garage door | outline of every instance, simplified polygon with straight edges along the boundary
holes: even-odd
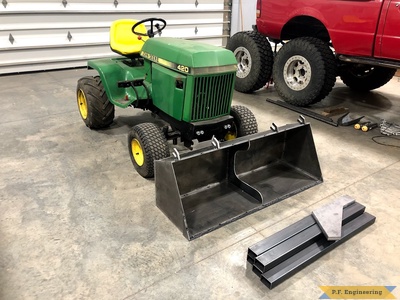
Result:
[[[169,23],[161,36],[176,37],[188,39],[194,39],[214,45],[223,46],[229,34],[230,6],[224,5],[224,0],[141,0],[137,1],[121,0],[57,0],[32,1],[28,0],[3,0],[0,4],[0,74],[55,69],[84,66],[89,59],[111,56],[115,55],[109,48],[109,27],[112,21],[123,18],[142,19],[152,17],[164,18]]]

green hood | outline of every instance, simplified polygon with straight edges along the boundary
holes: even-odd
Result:
[[[165,66],[185,73],[208,73],[208,68],[213,68],[212,73],[219,72],[236,71],[237,62],[232,52],[221,47],[214,46],[207,44],[182,39],[170,38],[154,38],[146,41],[142,49],[141,56],[148,59]]]

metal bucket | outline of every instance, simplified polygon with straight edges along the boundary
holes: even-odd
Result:
[[[214,140],[214,145],[187,153],[155,162],[156,204],[182,232],[187,239],[191,240],[247,215],[284,199],[322,182],[322,176],[310,126],[301,119],[299,124],[286,125],[279,128],[275,126],[269,131],[239,138],[234,140],[220,143]]]

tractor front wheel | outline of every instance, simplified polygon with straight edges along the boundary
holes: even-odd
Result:
[[[102,83],[99,77],[88,76],[80,79],[77,85],[77,102],[80,115],[86,126],[92,129],[99,129],[107,127],[113,122],[115,111],[115,107],[108,99]]]
[[[234,128],[229,132],[225,135],[225,140],[231,140],[235,138],[248,135],[253,134],[258,132],[258,125],[255,117],[253,113],[245,106],[236,105],[231,107],[231,115],[234,119]]]
[[[143,123],[133,127],[128,135],[128,147],[131,160],[137,172],[144,178],[150,178],[154,177],[154,161],[165,158],[170,156],[168,142],[159,127],[152,123]]]

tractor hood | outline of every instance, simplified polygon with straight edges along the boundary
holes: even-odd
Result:
[[[207,44],[181,39],[170,38],[154,38],[146,41],[142,48],[141,55],[143,57],[168,68],[187,74],[210,74],[232,72],[236,72],[236,68],[237,62],[235,57],[232,52],[221,47],[214,46]]]

